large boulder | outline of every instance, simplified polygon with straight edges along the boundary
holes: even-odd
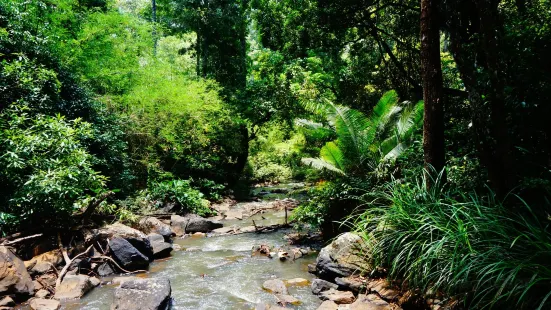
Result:
[[[187,233],[191,233],[202,232],[204,233],[209,232],[215,229],[223,227],[222,223],[201,217],[193,214],[188,214],[190,215],[182,216],[175,215],[171,216],[171,225],[172,229],[176,234],[177,236],[181,236]]]
[[[85,275],[66,275],[60,285],[56,290],[54,298],[58,300],[65,300],[78,299],[94,288],[94,284],[90,281],[90,277]]]
[[[120,223],[115,223],[101,228],[89,231],[85,235],[85,240],[87,244],[91,244],[96,241],[104,241],[118,237],[125,239],[129,242],[143,254],[151,260],[153,259],[153,251],[146,234],[138,230],[125,225]]]
[[[148,237],[153,249],[153,254],[154,258],[164,258],[169,256],[173,249],[171,244],[164,241],[164,237],[162,235],[156,234],[149,234]]]
[[[29,305],[31,309],[36,310],[56,310],[60,308],[60,302],[56,300],[50,299],[38,298],[34,298],[29,301]]]
[[[316,267],[319,277],[334,282],[336,277],[347,277],[358,271],[363,271],[371,269],[369,263],[362,255],[368,252],[362,238],[355,234],[351,233],[346,233],[341,235],[329,245],[323,248],[319,254],[316,263]]]
[[[123,282],[115,291],[113,303],[110,310],[125,310],[129,309],[138,310],[161,310],[170,309],[172,303],[171,294],[171,287],[169,279],[140,279],[138,280],[132,280]]]
[[[149,262],[149,258],[136,249],[130,242],[125,239],[119,237],[115,237],[109,241],[109,248],[112,256],[122,268],[131,271],[140,270],[144,270],[148,268]]]
[[[25,264],[6,247],[0,245],[0,296],[14,294],[18,296],[25,297],[31,296],[34,292],[34,284],[25,266]]]
[[[164,223],[158,219],[154,217],[143,217],[139,222],[139,228],[148,235],[153,233],[158,234],[164,237],[165,241],[167,241],[174,235],[175,235],[170,226],[170,225]]]

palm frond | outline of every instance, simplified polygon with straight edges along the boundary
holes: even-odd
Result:
[[[394,90],[392,90],[385,93],[378,102],[376,106],[374,107],[373,112],[373,116],[379,118],[387,114],[391,111],[393,107],[395,107],[399,100],[397,92]]]
[[[394,148],[384,155],[384,156],[382,160],[384,162],[396,159],[397,158],[409,147],[409,143],[398,143]]]
[[[345,157],[342,151],[335,142],[328,142],[320,151],[320,158],[327,162],[331,164],[340,170],[345,170]]]
[[[366,152],[369,145],[372,141],[370,135],[368,135],[369,129],[372,125],[368,118],[362,112],[342,106],[333,105],[333,108],[331,116],[334,123],[336,132],[339,138],[339,142],[345,155],[353,161],[356,160],[361,160],[361,155]]]
[[[398,120],[396,124],[397,133],[402,140],[408,139],[421,124],[423,117],[423,101],[420,101],[416,104],[409,104],[405,107]]]
[[[304,158],[300,161],[304,164],[316,169],[321,170],[325,169],[342,175],[345,175],[344,171],[341,170],[336,167],[332,164],[320,158]]]
[[[326,128],[323,124],[309,120],[305,119],[296,119],[294,123],[295,123],[296,126],[305,128],[315,130],[322,128]]]

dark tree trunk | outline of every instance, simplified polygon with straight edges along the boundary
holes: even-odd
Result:
[[[440,48],[439,21],[439,0],[421,0],[421,72],[423,83],[424,115],[423,142],[425,166],[429,172],[433,167],[437,173],[443,170],[445,165],[444,121],[443,81],[441,65]]]
[[[490,157],[488,171],[490,181],[498,197],[503,198],[513,187],[515,176],[511,143],[508,134],[506,119],[505,89],[504,72],[502,65],[502,60],[499,54],[499,41],[501,29],[501,23],[499,19],[498,8],[499,1],[493,0],[478,0],[477,4],[479,11],[481,36],[482,38],[482,47],[485,53],[486,68],[489,74],[490,88],[487,95],[490,105],[491,119],[490,130],[492,141],[491,140]]]

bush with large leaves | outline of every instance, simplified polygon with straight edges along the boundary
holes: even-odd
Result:
[[[360,173],[364,173],[366,169],[373,170],[377,169],[380,163],[396,159],[411,143],[414,133],[418,129],[422,119],[422,101],[415,104],[406,101],[400,104],[396,91],[389,91],[383,95],[368,117],[361,112],[344,106],[337,105],[328,100],[319,101],[315,103],[307,103],[306,107],[313,112],[325,115],[330,126],[335,132],[338,138],[334,141],[329,142],[320,149],[320,158],[304,158],[302,162],[316,168],[329,170],[342,175]]]

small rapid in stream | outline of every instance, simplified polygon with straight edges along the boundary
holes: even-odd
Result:
[[[169,278],[172,285],[173,309],[215,310],[226,309],[255,309],[256,305],[261,303],[276,305],[277,300],[274,295],[262,289],[264,281],[277,278],[284,280],[303,278],[310,281],[315,277],[308,273],[308,264],[315,262],[316,254],[311,254],[296,260],[281,261],[258,255],[253,255],[252,246],[264,244],[273,247],[284,247],[288,242],[283,238],[288,229],[259,234],[251,233],[205,237],[196,237],[176,238],[173,242],[183,249],[173,252],[171,258],[155,261],[151,265],[148,273],[133,276],[148,278]],[[80,300],[63,304],[61,309],[109,310],[116,285],[106,284],[96,288]],[[224,226],[244,227],[253,225],[253,219],[256,225],[268,225],[285,223],[285,211],[269,211],[241,220],[223,220]],[[322,302],[311,293],[310,285],[299,287],[289,287],[289,294],[300,300],[301,304],[297,306],[288,305],[289,309],[316,309]],[[285,194],[267,194],[264,199],[284,198]],[[240,203],[234,208],[245,208],[247,203]],[[102,278],[103,283],[109,282],[110,278]],[[256,189],[255,192],[263,191],[266,193],[266,189]]]

